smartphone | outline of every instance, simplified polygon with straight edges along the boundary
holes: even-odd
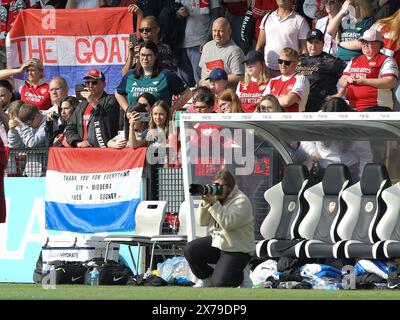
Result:
[[[129,37],[129,42],[134,43],[132,44],[136,44],[138,40],[137,37],[138,36],[134,33],[132,34],[130,34]]]
[[[149,122],[149,113],[147,112],[141,112],[139,113],[140,115],[140,121],[143,122]]]
[[[85,99],[81,94],[82,91],[85,91],[85,86],[82,84],[79,84],[75,85],[75,94],[77,99],[80,100],[85,100]]]

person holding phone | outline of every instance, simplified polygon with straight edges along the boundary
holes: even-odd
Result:
[[[140,27],[138,28],[139,34],[131,34],[129,39],[128,48],[128,54],[126,62],[121,72],[122,76],[123,76],[131,69],[135,67],[139,59],[139,49],[141,44],[146,41],[150,41],[154,42],[157,46],[158,50],[160,54],[160,62],[162,68],[170,69],[174,69],[173,64],[172,51],[169,45],[163,43],[159,41],[159,34],[160,30],[159,23],[157,18],[153,16],[145,16],[147,17],[141,18]],[[134,12],[139,16],[143,14],[139,8]]]
[[[85,100],[79,103],[69,121],[66,128],[67,143],[73,147],[85,148],[86,147],[106,147],[109,140],[117,134],[119,121],[119,106],[114,96],[105,92],[106,82],[104,73],[96,69],[92,69],[85,75],[84,80],[85,90],[80,93]]]

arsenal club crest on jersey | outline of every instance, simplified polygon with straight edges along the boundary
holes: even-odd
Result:
[[[40,91],[42,95],[43,95],[47,93],[47,89],[46,88],[42,88]]]
[[[289,84],[287,87],[287,90],[288,92],[292,90],[294,85],[293,84]]]
[[[328,209],[330,213],[333,213],[336,207],[336,202],[333,201],[329,203]]]

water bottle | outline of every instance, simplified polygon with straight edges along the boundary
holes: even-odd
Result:
[[[98,286],[99,284],[99,272],[97,268],[98,267],[94,267],[92,271],[90,273],[90,285],[94,286]]]

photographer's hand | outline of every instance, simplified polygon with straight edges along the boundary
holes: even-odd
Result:
[[[210,204],[216,202],[218,199],[216,195],[202,195],[201,197],[204,202],[206,202],[206,204]]]

